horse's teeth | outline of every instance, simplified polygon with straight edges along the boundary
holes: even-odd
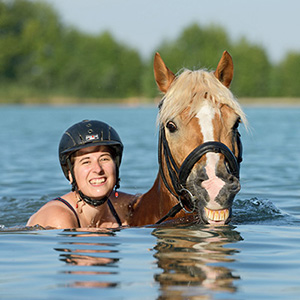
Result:
[[[214,221],[226,221],[229,216],[229,211],[228,209],[218,210],[211,210],[207,208],[204,208],[207,218]]]

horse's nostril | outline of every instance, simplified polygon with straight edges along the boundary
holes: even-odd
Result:
[[[197,180],[198,184],[201,184],[203,181],[208,180],[208,176],[203,175],[201,176],[197,176]]]
[[[231,175],[229,178],[229,182],[230,184],[234,184],[236,182],[235,177]]]
[[[237,193],[238,193],[241,187],[240,183],[238,183],[240,182],[236,180],[234,181],[230,184],[230,186],[231,192],[236,194]]]

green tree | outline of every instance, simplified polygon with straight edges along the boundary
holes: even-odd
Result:
[[[23,0],[7,1],[0,0],[0,78],[3,85],[8,82],[19,87],[30,87],[34,91],[38,90],[44,95],[51,95],[60,94],[79,97],[122,97],[135,96],[141,93],[140,77],[143,70],[143,64],[137,51],[118,43],[108,32],[95,36],[82,33],[74,28],[70,28],[61,24],[58,14],[48,5],[44,2],[36,2]]]
[[[225,31],[219,26],[211,25],[207,27],[201,27],[197,24],[193,24],[184,30],[176,40],[172,41],[165,41],[158,49],[159,52],[169,68],[175,73],[184,68],[194,69],[205,68],[211,69],[215,68],[224,50],[230,50],[230,41]],[[151,61],[148,65],[146,72],[143,79],[144,92],[151,96],[155,95],[156,91],[153,87],[155,85],[153,77],[153,57],[151,57]]]
[[[272,84],[273,83],[272,89],[273,95],[283,97],[300,97],[299,73],[300,71],[300,53],[294,52],[289,52],[286,56],[284,60],[275,67],[274,68]]]
[[[34,2],[21,0],[17,1],[0,1],[0,46],[1,50],[0,59],[0,75],[2,79],[17,81],[24,83],[37,83],[43,86],[51,84],[49,81],[54,70],[55,47],[59,43],[62,32],[62,27],[55,12],[46,3]]]
[[[207,27],[201,27],[196,24],[194,24],[184,30],[180,36],[174,41],[168,42],[164,42],[159,48],[159,52],[170,69],[175,72],[184,67],[191,69],[206,68],[211,69],[215,69],[220,58],[224,50],[227,50],[232,56],[234,63],[235,73],[232,88],[233,92],[240,96],[250,97],[255,96],[268,96],[271,88],[271,76],[272,66],[269,61],[265,50],[260,46],[250,44],[244,37],[236,43],[231,43],[226,33],[221,27],[212,25]],[[153,58],[151,58],[151,63],[148,63],[148,67],[143,79],[144,92],[153,96],[158,91],[151,88],[155,86],[153,75],[152,64]]]
[[[2,95],[5,88],[13,86],[21,98],[36,93],[41,97],[58,95],[85,98],[117,98],[142,96],[155,97],[158,93],[153,74],[153,64],[154,52],[148,61],[143,62],[138,52],[124,44],[119,43],[108,31],[97,35],[90,35],[66,26],[61,23],[59,15],[51,6],[43,2],[24,0],[0,0],[0,91]],[[203,26],[192,24],[181,32],[177,39],[169,41],[165,40],[157,50],[161,55],[169,68],[176,73],[183,68],[196,69],[202,68],[215,69],[224,50],[228,51],[233,57],[235,72],[232,89],[237,96],[252,97],[279,96],[300,97],[300,87],[297,81],[300,65],[300,53],[289,53],[283,61],[276,65],[271,64],[263,47],[253,44],[242,38],[235,43],[231,42],[223,28],[215,25]],[[28,90],[29,95],[24,93]]]
[[[243,38],[235,44],[232,49],[232,55],[234,63],[235,70],[234,75],[235,73],[234,80],[232,86],[233,91],[240,97],[263,97],[269,95],[270,87],[270,83],[271,65],[264,49],[257,45],[252,45],[244,38]]]
[[[139,76],[143,69],[141,60],[137,52],[117,43],[110,34],[106,32],[98,36],[92,36],[73,31],[64,40],[64,48],[62,59],[63,67],[60,72],[60,86],[69,83],[67,87],[71,93],[79,96],[111,98],[116,97],[126,97],[140,94],[140,83]]]
[[[158,49],[162,56],[166,57],[166,60],[172,69],[176,69],[177,70],[183,67],[183,66],[187,68],[192,69],[203,67],[210,68],[214,68],[223,51],[228,49],[230,44],[227,34],[221,27],[213,25],[206,27],[201,27],[197,24],[193,24],[185,29],[178,38],[173,42],[166,42]]]

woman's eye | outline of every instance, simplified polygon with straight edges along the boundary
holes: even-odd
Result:
[[[110,161],[112,159],[110,155],[105,155],[107,156],[102,156],[100,159],[100,161]]]
[[[175,132],[177,129],[177,127],[175,123],[171,121],[169,121],[166,125],[166,126],[171,133]]]

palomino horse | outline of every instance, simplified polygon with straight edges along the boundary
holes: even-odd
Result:
[[[132,215],[128,225],[137,226],[157,223],[174,218],[179,222],[188,222],[218,224],[224,224],[229,222],[231,215],[231,209],[234,197],[240,191],[239,174],[239,165],[242,159],[242,151],[238,128],[239,122],[246,122],[245,116],[240,106],[229,89],[233,74],[233,64],[231,56],[225,50],[215,72],[185,70],[176,77],[167,67],[157,52],[154,61],[154,73],[159,90],[165,94],[160,103],[158,119],[159,127],[159,172],[152,188],[137,199],[132,208]]]

